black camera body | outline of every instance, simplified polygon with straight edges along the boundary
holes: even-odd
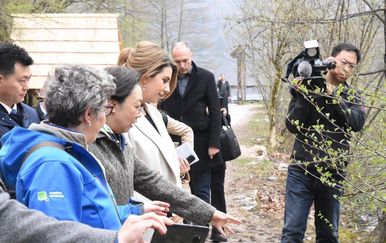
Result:
[[[325,81],[323,77],[327,70],[335,69],[336,65],[335,61],[322,60],[320,55],[320,51],[318,43],[316,40],[312,40],[304,42],[305,49],[300,53],[287,65],[287,69],[286,76],[284,80],[288,80],[289,75],[293,74],[293,77],[303,77],[303,84],[308,88],[306,89],[314,90],[318,88],[325,89]]]

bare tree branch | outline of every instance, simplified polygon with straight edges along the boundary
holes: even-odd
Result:
[[[384,24],[385,24],[385,19],[381,17],[378,13],[375,13],[375,17],[376,15],[380,21]],[[367,0],[363,0],[363,1],[371,10],[375,10],[374,9]]]
[[[386,69],[381,69],[379,70],[368,72],[356,74],[359,76],[364,76],[371,75],[379,73],[384,72],[386,71]]]
[[[279,21],[273,20],[264,20],[262,19],[258,16],[251,16],[243,18],[240,19],[236,21],[236,24],[241,24],[239,23],[245,22],[256,21],[269,23],[274,24],[283,24],[302,25],[312,23],[323,24],[327,24],[346,21],[348,19],[356,17],[369,15],[374,14],[378,12],[382,12],[386,10],[386,9],[381,9],[373,10],[355,13],[342,16],[338,18],[328,19],[323,19],[319,18],[315,19],[297,19],[288,21],[284,21],[280,20]]]

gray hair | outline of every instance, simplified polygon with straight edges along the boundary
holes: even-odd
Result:
[[[189,50],[190,51],[192,51],[187,43],[182,41],[177,41],[179,42],[175,42],[172,47],[172,51],[175,49],[185,48]]]
[[[116,86],[113,81],[113,77],[102,70],[96,70],[90,67],[79,65],[65,65],[67,66],[56,67],[53,74],[49,76],[47,81],[46,94],[47,96],[46,105],[48,120],[53,123],[64,127],[68,127],[71,125],[79,125],[82,117],[87,108],[91,108],[92,115],[97,116],[99,111],[104,109],[104,106],[107,100],[115,91]]]

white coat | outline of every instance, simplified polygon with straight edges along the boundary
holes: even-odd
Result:
[[[147,119],[144,115],[140,117],[134,125],[129,131],[128,134],[130,142],[133,147],[135,155],[149,166],[149,168],[158,172],[174,184],[181,186],[180,172],[179,163],[173,141],[168,133],[161,115],[157,108],[150,104],[145,104],[144,109],[151,118],[157,128],[157,131],[154,127]]]

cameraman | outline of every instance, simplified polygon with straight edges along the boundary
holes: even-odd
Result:
[[[292,97],[289,106],[286,122],[287,129],[296,136],[292,153],[293,163],[289,165],[286,186],[286,198],[284,223],[281,242],[303,242],[304,234],[306,230],[308,216],[312,203],[314,203],[315,215],[316,242],[338,242],[338,232],[340,208],[339,200],[343,193],[342,184],[345,174],[345,169],[348,162],[350,135],[351,131],[357,132],[361,130],[365,122],[365,111],[358,93],[345,82],[352,74],[361,58],[359,50],[351,44],[341,43],[333,48],[330,60],[336,61],[336,68],[327,71],[325,78],[326,86],[324,91],[318,94],[312,92],[302,92],[301,84],[303,78],[296,78],[299,82],[290,89]]]

